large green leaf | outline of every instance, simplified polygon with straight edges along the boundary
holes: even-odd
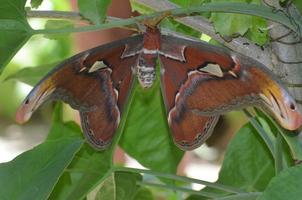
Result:
[[[0,199],[36,199],[38,200],[47,199],[55,184],[65,168],[70,162],[75,154],[79,149],[82,143],[81,138],[69,138],[71,139],[54,140],[43,143],[33,149],[22,154],[10,162],[6,163],[0,165]]]
[[[43,143],[32,149],[20,155],[11,162],[0,164],[0,199],[47,199],[62,173],[71,161],[76,153],[80,148],[83,142],[82,138],[79,135],[74,128],[69,128],[69,125],[65,124],[61,124],[61,130],[60,134],[62,135],[60,139],[56,137],[51,137]],[[54,129],[58,124],[57,122],[53,126]]]
[[[167,123],[166,112],[162,101],[162,97],[159,86],[159,82],[158,80],[151,89],[145,90],[138,86],[135,88],[135,92],[128,117],[127,116],[126,126],[120,143],[123,149],[140,163],[146,167],[156,171],[175,173],[183,154],[174,144],[171,137]]]
[[[277,176],[272,179],[270,183],[267,187],[262,196],[260,196],[259,200],[282,200],[286,199],[295,200],[300,200],[302,196],[302,192],[301,188],[302,182],[302,165],[297,165],[299,166],[292,167],[287,169],[283,171]]]
[[[105,151],[99,152],[93,149],[86,143],[76,155],[61,177],[53,190],[51,194],[50,199],[63,200],[69,200],[81,199],[85,197],[89,192],[107,177],[110,172],[112,166],[111,159],[112,154],[111,149]],[[63,137],[61,133],[66,127],[59,126],[60,122],[62,119],[61,115],[57,113],[54,118],[54,122],[58,125],[53,127],[52,126],[50,137],[49,135],[48,139]],[[80,130],[79,127],[72,122],[69,122],[70,126],[68,128]],[[76,134],[82,135],[81,130]]]
[[[93,189],[107,177],[110,172],[111,168],[111,153],[108,151],[98,152],[93,149],[86,144],[81,150],[75,157],[75,158],[66,170],[51,194],[51,199],[61,200],[74,200],[83,198]]]
[[[8,0],[0,0],[0,73],[4,67],[11,59],[15,54],[23,45],[30,37],[32,34],[32,29],[28,24],[26,20],[26,13],[24,9],[25,4],[27,0],[16,0],[12,1]]]
[[[78,0],[78,5],[80,12],[84,17],[88,19],[95,24],[102,24],[105,19],[108,6],[111,4],[111,0],[92,0],[88,1],[84,0]]]
[[[257,191],[263,191],[266,187],[270,180],[274,175],[274,162],[268,149],[256,131],[249,122],[248,124],[241,128],[229,145],[225,156],[221,170],[220,170],[218,182],[223,184],[245,189],[250,192]]]

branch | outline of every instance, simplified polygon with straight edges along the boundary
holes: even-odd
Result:
[[[27,17],[30,18],[45,18],[60,19],[77,20],[82,20],[89,21],[84,18],[77,12],[65,11],[50,11],[44,10],[46,11],[36,10],[31,10],[27,11]]]
[[[265,65],[270,68],[272,68],[272,64],[269,49],[266,48],[263,50],[258,46],[251,41],[243,37],[239,37],[234,39],[230,42],[226,42],[220,35],[215,32],[213,25],[209,21],[209,20],[203,17],[199,16],[189,17],[175,18],[176,21],[185,25],[195,30],[208,35],[222,44],[236,52],[239,52],[256,60],[257,60]],[[155,0],[135,0],[135,3],[137,3],[150,8],[155,11],[161,11],[173,9],[178,8],[176,5],[166,0],[159,1]],[[243,45],[248,44],[250,45]]]

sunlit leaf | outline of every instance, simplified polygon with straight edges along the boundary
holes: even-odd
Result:
[[[60,131],[61,137],[59,141],[55,136],[36,147],[20,155],[11,162],[0,164],[0,199],[47,199],[62,173],[71,161],[76,153],[80,148],[83,142],[82,138],[74,132],[74,129],[69,129],[67,125],[61,124],[61,128],[65,128]],[[58,125],[54,123],[53,128]]]
[[[26,0],[17,0],[13,1],[7,0],[0,0],[0,72],[2,72],[3,68],[23,45],[32,35],[32,29],[28,24],[26,18],[26,13],[24,7]]]
[[[5,81],[13,79],[14,80],[20,81],[33,86],[34,85],[46,75],[56,64],[51,64],[47,65],[34,67],[28,67],[24,68],[13,74],[9,76],[5,79]]]
[[[95,24],[102,24],[105,19],[108,6],[111,4],[111,0],[92,0],[88,1],[84,0],[78,0],[78,5],[80,12],[83,16],[91,21]]]
[[[45,29],[62,29],[73,28],[74,26],[73,22],[64,20],[48,20],[45,25]],[[69,34],[48,34],[44,36],[49,39],[60,39],[65,37]]]
[[[33,8],[37,8],[42,4],[43,0],[31,0],[30,4],[31,2],[31,7]]]

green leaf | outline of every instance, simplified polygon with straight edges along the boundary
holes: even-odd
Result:
[[[136,193],[134,199],[135,200],[153,200],[154,198],[152,192],[148,189],[144,187],[140,187]]]
[[[57,64],[50,64],[41,66],[33,67],[27,67],[20,70],[13,74],[12,74],[5,78],[5,81],[13,79],[14,80],[20,81],[33,86],[34,85],[38,83],[38,81],[39,81]]]
[[[250,26],[253,17],[239,14],[219,13],[212,13],[211,20],[213,23],[215,27],[216,32],[220,33],[223,36],[232,36],[237,34],[244,35],[248,30]]]
[[[116,172],[113,174],[105,180],[97,194],[95,199],[98,200],[122,200],[126,199],[129,200],[133,200],[137,192],[140,187],[136,184],[137,181],[141,181],[143,177],[139,174],[126,172]]]
[[[45,29],[50,29],[48,30],[55,29],[59,29],[57,30],[64,29],[72,28],[74,27],[74,23],[70,21],[64,20],[48,20],[45,25]],[[67,33],[63,33],[61,34],[46,34],[45,37],[49,39],[54,39],[58,40],[63,38],[69,35]]]
[[[6,64],[7,65],[10,60],[23,45],[32,35],[32,30],[26,20],[26,13],[24,9],[25,4],[27,0],[17,0],[13,1],[7,0],[0,0],[0,74]]]
[[[10,162],[6,163],[0,165],[0,199],[47,199],[63,171],[71,161],[76,152],[79,150],[83,142],[82,138],[78,137],[69,137],[67,138],[63,138],[59,140],[53,139],[54,140],[49,140],[22,154]],[[65,135],[65,132],[61,133]]]
[[[107,151],[102,152],[98,152],[90,147],[86,143],[76,155],[61,177],[53,190],[51,194],[50,199],[80,199],[89,193],[89,191],[93,189],[96,184],[102,180],[111,168],[110,156],[111,154]],[[62,123],[62,111],[61,104],[57,104],[55,110],[53,119],[54,125],[51,129],[50,133],[47,140],[59,140],[63,138],[70,137],[76,137],[71,133],[75,133],[77,136],[82,138],[82,134],[80,129],[78,125],[73,122]],[[66,132],[70,134],[63,134]],[[71,130],[77,130],[72,132]]]
[[[263,191],[266,187],[270,180],[274,175],[274,162],[268,149],[256,131],[249,122],[248,124],[241,128],[229,145],[225,156],[221,170],[220,170],[218,182],[223,184],[245,189],[252,192],[255,191]]]
[[[215,27],[215,30],[221,34],[223,36],[237,36],[237,33],[238,34],[242,36],[244,35],[253,41],[260,45],[263,45],[268,42],[267,25],[266,20],[263,19],[263,18],[250,15],[235,14],[225,13],[212,13],[211,18]],[[259,0],[235,0],[234,2],[250,3],[254,3],[259,4]],[[212,2],[220,2],[222,1],[216,0]]]
[[[246,37],[257,43],[257,44],[261,46],[265,45],[268,41],[269,36],[268,38],[267,22],[263,18],[257,17],[252,17],[252,21],[251,26],[246,35]]]
[[[182,7],[184,7],[197,6],[202,4],[206,2],[209,2],[209,0],[185,0],[187,1],[179,0],[171,0],[171,2],[175,3]]]
[[[119,127],[115,134],[115,136],[111,145],[107,150],[99,152],[92,148],[86,143],[81,150],[75,157],[71,164],[70,164],[51,195],[51,199],[57,199],[68,200],[81,199],[85,198],[88,194],[110,175],[112,171],[113,161],[113,154],[116,145],[119,139],[125,123],[125,118],[126,117],[130,106],[126,105],[124,109],[124,115],[121,119]],[[129,99],[132,99],[132,95],[131,93]]]
[[[175,173],[178,165],[184,153],[176,147],[173,142],[171,137],[169,127],[168,129],[166,114],[159,86],[159,81],[156,81],[153,87],[147,90],[142,89],[139,85],[134,89],[135,93],[132,102],[130,111],[127,118],[126,126],[124,130],[120,144],[126,152],[144,166],[155,171]]]
[[[302,1],[298,0],[293,0],[294,5],[299,9],[300,13],[302,13]]]
[[[277,176],[273,178],[263,193],[263,195],[258,199],[261,200],[282,200],[286,199],[295,200],[300,200],[302,195],[301,184],[302,186],[302,165],[297,165],[299,166],[292,167],[287,169],[283,171]]]
[[[22,154],[10,162],[6,163],[0,165],[0,199],[47,199],[55,184],[65,168],[70,162],[77,151],[78,151],[82,144],[82,140],[79,138],[66,139],[49,141],[39,145],[33,149]]]
[[[104,22],[105,18],[106,18],[106,14],[108,6],[111,4],[111,0],[92,0],[88,1],[84,0],[78,0],[78,5],[81,15],[88,19],[95,24],[98,25]]]
[[[76,154],[75,158],[64,173],[64,176],[61,177],[58,183],[54,189],[51,195],[51,199],[66,200],[82,199],[84,197],[95,187],[107,177],[110,172],[111,168],[111,153],[108,151],[98,152],[85,144],[81,151]]]
[[[43,0],[31,0],[30,4],[31,2],[31,7],[33,8],[37,8],[42,4]]]
[[[288,145],[292,155],[292,158],[297,161],[302,161],[302,148],[300,140],[297,134],[294,133],[286,130],[283,130],[279,127],[281,131],[280,132]]]
[[[81,137],[79,137],[79,130],[68,129],[66,124],[61,124],[63,128],[60,133],[60,140],[56,137],[52,137],[36,147],[20,155],[11,162],[0,164],[0,199],[47,199],[62,173],[71,161],[76,153],[82,145],[83,141]],[[56,107],[55,117],[60,109],[60,107]],[[53,128],[57,126],[59,122],[53,123]]]
[[[262,139],[257,132],[249,122],[242,128],[238,131],[228,146],[219,176],[217,183],[242,189],[248,192],[255,192],[264,191],[267,186],[272,178],[275,174],[274,163],[271,154]],[[224,192],[223,191],[207,187],[201,191],[209,192],[213,192],[217,193],[226,197],[232,194]],[[248,198],[254,198],[258,195],[253,194],[243,193]],[[188,199],[204,199],[203,197],[192,196]]]
[[[232,36],[238,34],[243,35],[247,32],[251,25],[253,16],[251,16],[239,14],[223,13],[218,13],[214,12],[216,13],[212,13],[211,18],[210,18],[214,25],[216,32],[220,33],[220,35],[225,36]],[[234,0],[234,2],[240,2],[244,3],[248,1],[246,0]],[[212,2],[217,3],[221,2],[221,0],[212,0]]]
[[[107,177],[105,181],[101,183],[101,186],[99,190],[95,196],[91,199],[98,200],[115,200],[116,198],[116,193],[115,188],[116,188],[114,175],[110,175],[112,176]]]
[[[291,154],[292,159],[297,161],[301,161],[302,159],[302,147],[298,136],[295,132],[286,130],[280,127],[281,126],[274,121],[270,116],[264,113],[257,109],[257,115],[261,116],[261,118],[266,122],[264,123],[262,123],[262,127],[263,125],[264,127],[265,123],[268,124],[265,126],[271,126],[269,127],[273,129],[273,132],[278,132],[282,135],[288,146]],[[286,153],[285,156],[288,156]]]

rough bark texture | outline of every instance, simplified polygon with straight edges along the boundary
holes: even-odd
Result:
[[[269,32],[272,39],[271,46],[272,51],[271,58],[273,66],[272,70],[276,73],[287,86],[299,105],[300,110],[302,110],[302,55],[302,46],[301,39],[296,33],[292,32],[285,27],[277,23],[273,22],[269,22],[271,28]],[[283,10],[283,12],[287,12],[289,16],[296,16],[300,15],[294,5],[289,5],[289,7],[285,9],[280,8],[278,0],[266,0],[266,3],[278,9]],[[294,24],[294,18],[293,21]]]

